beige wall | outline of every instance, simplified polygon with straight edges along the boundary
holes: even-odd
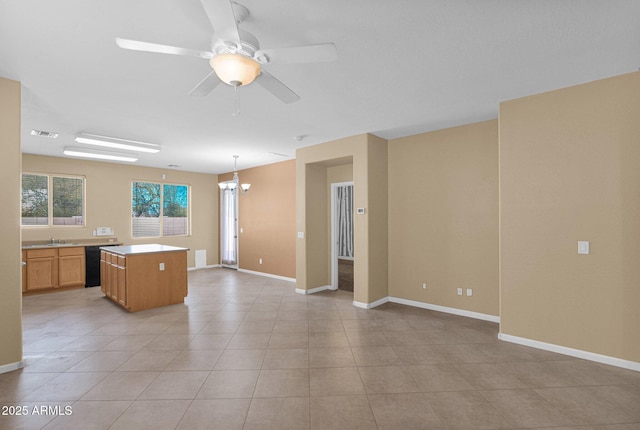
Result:
[[[498,123],[494,120],[391,140],[389,146],[389,286],[391,296],[495,316],[499,315],[498,247]],[[471,297],[457,295],[457,288],[474,289]],[[421,288],[424,281],[428,288]]]
[[[367,159],[368,187],[368,204],[364,206],[356,206],[354,208],[365,207],[366,215],[353,215],[357,217],[363,217],[368,218],[368,242],[369,294],[365,303],[370,303],[389,296],[388,281],[389,274],[388,269],[389,262],[388,235],[388,144],[386,140],[368,134]]]
[[[239,171],[238,172],[241,183],[250,183],[251,187],[246,195],[239,195],[239,228],[243,230],[239,234],[239,268],[291,278],[295,278],[295,248],[296,244],[295,219],[295,159]],[[220,181],[231,180],[233,173],[220,175]]]
[[[331,167],[327,167],[327,182],[329,185],[333,183],[346,182],[353,181],[353,160],[349,158],[344,161],[349,164],[338,165]]]
[[[507,334],[633,361],[640,362],[640,219],[640,75],[636,72],[569,88],[506,102],[500,105],[501,333]],[[590,255],[577,255],[578,240],[590,240]]]
[[[217,175],[186,172],[169,169],[161,169],[111,163],[79,160],[67,158],[23,154],[23,163],[22,170],[26,172],[83,175],[86,179],[86,227],[22,228],[22,237],[23,241],[46,240],[52,237],[59,239],[93,239],[92,232],[96,227],[112,227],[118,240],[126,244],[159,243],[190,248],[188,255],[188,267],[195,267],[195,250],[207,250],[207,265],[218,264],[218,210]],[[159,238],[132,238],[131,233],[131,182],[140,180],[167,183],[187,184],[191,186],[191,235]],[[162,174],[166,174],[166,179],[162,179]]]
[[[20,229],[20,117],[20,82],[0,78],[0,146],[2,153],[0,160],[0,199],[3,203],[0,207],[0,217],[2,224],[0,231],[0,271],[2,278],[0,285],[0,370],[10,370],[18,365],[22,358],[21,274]]]
[[[298,232],[304,232],[305,239],[297,239],[296,270],[297,288],[307,290],[330,285],[329,252],[328,243],[330,232],[328,219],[328,169],[353,161],[354,206],[366,208],[366,214],[354,216],[354,244],[356,259],[354,263],[354,301],[367,304],[387,296],[387,249],[386,244],[387,188],[378,186],[383,181],[386,185],[387,141],[371,135],[366,134],[299,149],[296,154],[296,227]],[[379,240],[383,247],[370,242],[375,239]]]
[[[305,166],[306,185],[305,190],[306,205],[305,206],[308,218],[306,222],[307,228],[302,228],[297,230],[305,233],[305,239],[298,239],[298,243],[305,243],[306,253],[306,258],[314,263],[306,266],[306,281],[312,288],[330,285],[331,281],[329,268],[330,258],[329,250],[330,236],[329,222],[323,217],[329,212],[330,202],[327,196],[327,168],[321,164],[313,163]],[[301,289],[301,281],[297,278],[297,287]]]

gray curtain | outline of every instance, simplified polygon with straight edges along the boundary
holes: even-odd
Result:
[[[336,188],[336,192],[338,223],[338,257],[354,257],[353,226],[353,185],[337,186]]]

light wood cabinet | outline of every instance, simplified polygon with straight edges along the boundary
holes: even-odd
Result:
[[[85,284],[85,252],[84,247],[72,247],[68,248],[58,248],[58,285],[61,287],[67,287],[83,285]]]
[[[35,249],[23,251],[23,259],[27,264],[23,268],[23,292],[29,293],[30,292],[51,290],[59,288],[74,287],[84,287],[85,281],[85,256],[84,247],[65,247],[63,248],[57,248]]]
[[[26,268],[27,276],[27,284],[26,288],[28,292],[47,289],[52,289],[58,287],[58,274],[57,253],[57,249],[35,249],[27,251],[27,264]]]
[[[176,251],[138,253],[132,252],[125,255],[117,252],[101,250],[101,288],[106,297],[131,312],[185,302],[184,298],[187,294],[187,272],[186,249],[181,248]],[[135,246],[128,247],[113,247],[136,251]]]

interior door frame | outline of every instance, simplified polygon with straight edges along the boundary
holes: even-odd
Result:
[[[222,256],[220,254],[220,266],[237,270],[239,267],[239,237],[238,233],[239,217],[239,197],[238,188],[236,187],[233,192],[235,193],[235,200],[234,198],[235,206],[234,210],[235,214],[234,229],[234,234],[236,254],[236,265],[222,264]],[[224,194],[225,191],[221,190],[220,195],[220,201],[219,216],[222,217]],[[220,234],[222,238],[222,222],[220,222]],[[224,181],[224,183],[234,183],[234,180],[230,180],[228,181]],[[220,246],[220,253],[222,254],[222,245]],[[222,244],[222,241],[219,242]]]
[[[339,282],[338,257],[338,217],[336,201],[337,188],[343,186],[354,186],[354,181],[341,182],[331,183],[331,239],[331,281],[330,290],[337,290]]]

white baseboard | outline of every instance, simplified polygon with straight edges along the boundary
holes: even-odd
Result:
[[[306,295],[312,294],[331,289],[331,285],[327,285],[319,287],[308,290],[305,290],[296,288],[295,291],[296,293]]]
[[[0,374],[1,374],[17,370],[24,367],[24,360],[20,360],[22,361],[7,364],[3,365],[0,365]]]
[[[295,283],[296,279],[294,278],[286,277],[278,275],[266,273],[264,272],[253,271],[245,269],[240,269],[239,267],[238,272],[241,272],[271,278],[281,280]]]
[[[211,265],[200,267],[190,267],[186,270],[188,271],[192,271],[206,269],[217,268],[222,267],[218,264],[214,264],[216,265]]]
[[[371,303],[366,303],[354,301],[353,304],[356,307],[366,309],[371,309],[388,302],[400,304],[414,307],[442,312],[477,319],[499,323],[500,321],[499,317],[491,315],[454,308],[437,305],[389,296],[388,296]]]
[[[390,301],[388,296],[380,299],[371,303],[365,303],[361,302],[353,301],[353,305],[356,307],[366,309],[371,309],[386,303]]]
[[[495,316],[476,312],[432,304],[394,297],[389,297],[390,302],[426,309],[441,312],[477,319],[498,323],[500,322],[499,316]]]
[[[610,365],[640,372],[640,363],[621,359],[590,352],[534,340],[506,334],[499,333],[498,338],[504,341],[544,350],[583,359]]]

